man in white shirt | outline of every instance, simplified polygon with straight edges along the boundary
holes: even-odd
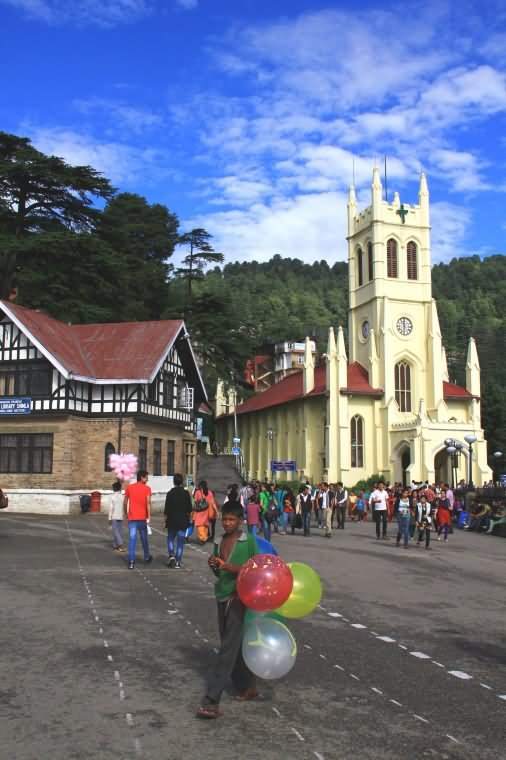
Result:
[[[329,491],[328,483],[324,482],[322,485],[318,498],[318,505],[322,515],[322,521],[326,537],[331,537],[331,524],[332,512],[331,495]]]
[[[373,511],[373,515],[376,525],[376,537],[378,541],[380,538],[380,523],[382,526],[382,537],[385,541],[387,538],[387,514],[388,494],[385,488],[385,484],[383,481],[379,481],[376,489],[370,495],[369,503]]]

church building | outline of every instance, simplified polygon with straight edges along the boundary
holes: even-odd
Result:
[[[348,348],[342,327],[330,328],[324,362],[315,367],[311,345],[307,338],[303,368],[236,407],[235,413],[244,463],[249,478],[271,478],[271,462],[293,462],[296,477],[313,481],[343,481],[348,487],[378,472],[391,482],[473,480],[478,486],[491,477],[480,416],[480,369],[475,340],[468,339],[465,388],[450,382],[436,305],[432,296],[429,194],[425,175],[421,175],[417,204],[403,204],[397,192],[391,201],[384,200],[378,168],[373,171],[371,206],[359,211],[354,187],[350,187],[348,202],[348,238],[349,289]],[[218,385],[216,400],[218,443],[229,447],[234,434],[232,414],[234,395],[225,398],[222,384]],[[455,444],[460,454],[449,454],[448,439]]]

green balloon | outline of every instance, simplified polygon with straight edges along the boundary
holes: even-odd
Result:
[[[317,573],[309,566],[303,563],[297,562],[287,563],[292,573],[294,582],[291,595],[283,605],[275,610],[274,612],[283,617],[292,619],[305,617],[309,614],[316,608],[320,601],[322,596],[322,587],[321,580]]]

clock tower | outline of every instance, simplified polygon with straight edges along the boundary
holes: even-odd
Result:
[[[349,191],[348,210],[349,292],[350,301],[348,326],[350,362],[359,362],[368,372],[371,385],[384,389],[385,404],[399,422],[418,410],[422,398],[427,410],[436,417],[443,413],[442,343],[436,306],[432,297],[429,207],[429,193],[425,175],[421,174],[417,204],[402,203],[397,192],[390,201],[384,199],[379,170],[374,168],[371,190],[371,205],[359,213],[354,186]]]

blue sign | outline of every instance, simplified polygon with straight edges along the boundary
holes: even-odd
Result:
[[[233,447],[232,450],[232,454],[235,456],[239,456],[241,452],[241,449],[238,447]]]
[[[296,467],[296,460],[271,460],[271,471],[273,472],[278,471],[282,471],[295,472],[297,468]]]
[[[18,397],[14,398],[10,397],[0,398],[0,415],[25,415],[31,413],[31,397]]]

